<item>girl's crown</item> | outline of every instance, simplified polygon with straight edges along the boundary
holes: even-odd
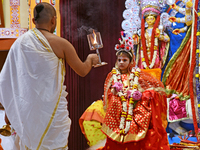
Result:
[[[131,51],[133,47],[133,41],[130,37],[126,37],[126,35],[122,30],[121,32],[121,38],[119,38],[119,43],[121,44],[116,44],[115,47],[116,52],[117,50],[116,54],[116,56],[119,52],[124,51],[130,54],[132,58],[133,56]]]

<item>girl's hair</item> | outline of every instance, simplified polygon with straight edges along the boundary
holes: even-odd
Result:
[[[127,56],[129,59],[131,63],[132,59],[132,55],[131,57],[130,54],[127,52],[125,51],[121,51],[117,53],[117,59],[118,57],[119,56],[123,54]]]

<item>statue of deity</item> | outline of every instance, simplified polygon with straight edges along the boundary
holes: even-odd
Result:
[[[122,27],[125,31],[124,32],[129,36],[133,35],[132,36],[132,41],[135,52],[136,58],[136,63],[139,68],[143,69],[153,75],[160,80],[161,78],[162,68],[165,64],[168,52],[170,39],[169,36],[163,31],[166,29],[166,25],[168,25],[168,19],[167,22],[163,22],[163,17],[164,15],[165,21],[168,16],[166,16],[165,12],[163,15],[162,13],[162,3],[157,1],[157,0],[150,1],[144,0],[139,1],[127,0],[125,4],[127,9],[128,10],[125,10],[123,15],[125,19],[122,23]],[[132,27],[129,28],[129,22]]]
[[[125,5],[126,9],[123,14],[124,20],[122,23],[122,28],[125,34],[132,39],[132,47],[135,49],[136,61],[137,66],[145,71],[150,73],[158,78],[162,77],[162,81],[165,87],[165,92],[167,93],[168,101],[168,109],[170,109],[168,116],[168,121],[172,126],[172,122],[184,121],[185,120],[191,123],[193,122],[192,115],[195,116],[188,108],[192,108],[186,105],[195,100],[190,99],[191,91],[193,91],[193,87],[188,88],[193,84],[189,83],[189,76],[191,81],[190,73],[195,71],[191,71],[192,61],[195,57],[191,55],[196,50],[196,58],[199,58],[199,42],[200,33],[198,32],[200,24],[198,16],[195,19],[195,14],[199,14],[200,6],[196,0],[154,0],[150,1],[144,0],[126,0]],[[196,59],[196,81],[198,104],[200,104],[199,76],[200,72],[199,65],[200,59]],[[178,114],[178,118],[171,115],[177,113],[172,109],[174,105],[171,105],[173,101],[180,102],[176,104],[183,104],[184,108],[183,111]],[[196,106],[192,105],[193,113]],[[171,97],[176,94],[176,99]],[[187,114],[186,116],[182,116],[179,114]],[[172,129],[178,133],[182,133],[174,129]],[[198,4],[195,9],[196,2]],[[199,110],[198,109],[200,115],[200,108]]]
[[[169,37],[166,33],[161,31],[158,27],[158,25],[160,18],[156,13],[153,13],[153,9],[152,9],[144,14],[143,13],[145,22],[144,24],[141,25],[141,39],[139,45],[139,56],[138,54],[139,59],[138,66],[143,69],[149,69],[158,68],[162,68],[163,64],[164,64],[163,60],[165,54],[166,42],[167,44],[170,40]],[[147,27],[145,29],[145,23],[147,24]],[[143,23],[143,19],[142,22]]]

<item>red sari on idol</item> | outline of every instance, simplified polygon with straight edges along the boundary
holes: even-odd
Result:
[[[177,94],[180,100],[187,100],[190,98],[189,87],[189,80],[190,66],[191,66],[190,62],[190,58],[191,40],[191,28],[189,28],[185,37],[180,46],[177,50],[176,52],[170,60],[164,72],[162,81],[166,89],[167,96],[171,98],[172,94]]]
[[[166,115],[167,111],[166,95],[164,91],[164,87],[161,81],[158,80],[149,74],[145,72],[141,71],[140,73],[138,89],[142,92],[142,96],[141,100],[137,102],[133,110],[132,120],[131,123],[130,128],[127,134],[120,134],[120,128],[119,130],[120,122],[120,117],[122,110],[121,98],[111,92],[111,87],[113,83],[112,72],[109,73],[106,79],[104,87],[104,107],[106,111],[106,115],[104,119],[104,122],[102,126],[102,131],[107,137],[107,141],[104,147],[98,149],[109,150],[133,150],[131,149],[138,150],[170,150],[169,145],[165,129],[167,125]],[[124,83],[127,78],[127,73],[121,76]]]

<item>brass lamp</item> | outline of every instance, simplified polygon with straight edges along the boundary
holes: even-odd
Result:
[[[102,66],[107,64],[106,62],[102,62],[101,59],[99,51],[100,48],[103,48],[103,44],[101,38],[100,32],[94,32],[94,29],[92,34],[88,34],[87,37],[90,49],[91,50],[96,50],[96,52],[99,58],[99,64],[98,64],[93,67],[97,67]]]
[[[6,124],[8,125],[4,125],[1,129],[0,127],[0,134],[4,136],[10,136],[11,134],[11,129],[10,125]]]

